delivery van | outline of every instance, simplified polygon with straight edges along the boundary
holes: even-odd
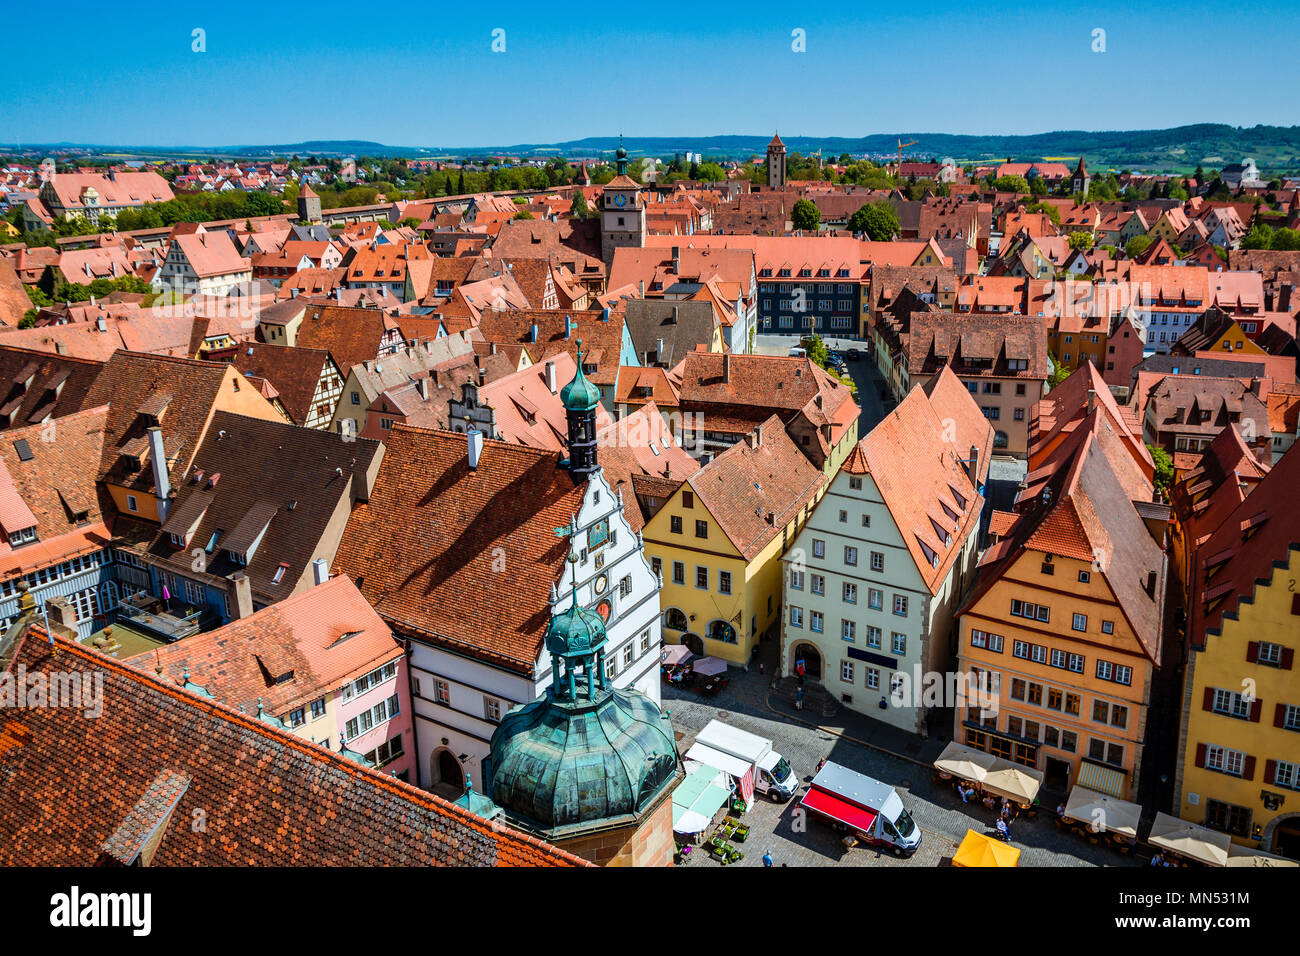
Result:
[[[775,802],[781,802],[794,796],[800,785],[788,761],[772,748],[771,741],[714,719],[701,730],[687,756],[739,776],[752,771],[755,792],[765,794]],[[739,773],[733,772],[743,766],[749,769]]]
[[[800,803],[806,810],[826,820],[867,845],[885,849],[900,857],[910,856],[921,844],[921,831],[906,810],[895,788],[828,760],[814,778]]]

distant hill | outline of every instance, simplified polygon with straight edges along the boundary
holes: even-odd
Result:
[[[1259,126],[1244,128],[1221,124],[1199,124],[1160,130],[1101,131],[1057,131],[1034,134],[979,136],[913,132],[870,135],[856,138],[782,135],[789,151],[808,155],[820,149],[827,159],[844,153],[883,156],[896,154],[898,140],[917,142],[903,151],[910,157],[952,157],[960,162],[1072,160],[1083,154],[1090,166],[1156,171],[1190,171],[1200,164],[1213,169],[1251,156],[1266,173],[1300,172],[1300,127]],[[613,153],[620,141],[615,137],[589,137],[561,142],[505,145],[403,147],[358,140],[323,140],[274,145],[145,147],[63,143],[25,146],[29,150],[89,149],[105,155],[151,157],[184,156],[255,157],[280,156],[333,156],[452,157],[503,154],[534,156],[599,156]],[[632,155],[669,156],[693,151],[711,159],[742,159],[763,153],[772,134],[681,137],[625,137],[624,144]]]

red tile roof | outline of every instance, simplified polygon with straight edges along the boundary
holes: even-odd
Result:
[[[67,639],[47,636],[34,626],[16,649],[10,667],[24,666],[28,675],[72,671],[103,674],[103,710],[94,720],[72,707],[8,709],[0,719],[0,771],[12,796],[0,804],[0,863],[9,866],[94,865],[106,856],[119,863],[148,801],[173,774],[178,787],[163,786],[173,800],[183,777],[189,778],[169,820],[154,807],[154,819],[166,824],[152,864],[166,866],[292,865],[311,866],[385,865],[442,866],[581,866],[585,862],[550,845],[474,815],[456,805],[277,728],[222,703],[193,694]],[[206,827],[191,827],[201,810]]]

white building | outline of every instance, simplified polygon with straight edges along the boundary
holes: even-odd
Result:
[[[918,696],[925,674],[951,671],[953,617],[976,565],[983,486],[993,446],[993,430],[959,379],[945,367],[926,388],[916,386],[891,414],[855,446],[783,560],[782,674],[793,674],[801,661],[807,677],[818,680],[841,705],[909,732],[925,733],[926,710]]]

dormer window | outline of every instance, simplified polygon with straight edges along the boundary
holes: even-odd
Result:
[[[277,584],[281,583],[285,573],[288,569],[288,565],[284,563],[280,563],[272,577],[272,583]]]
[[[37,539],[37,530],[35,525],[29,527],[20,529],[9,534],[9,541],[12,547],[18,547],[33,542]]]

